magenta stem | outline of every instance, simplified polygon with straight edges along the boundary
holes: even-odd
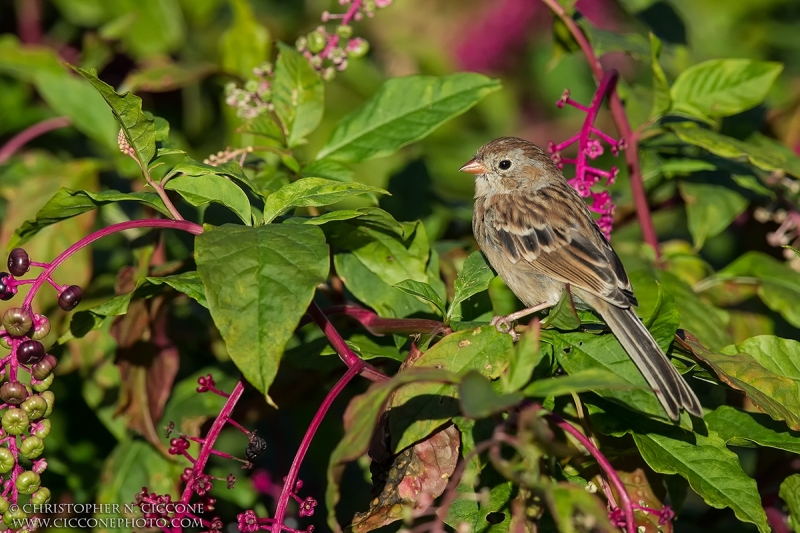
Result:
[[[59,266],[73,254],[97,240],[112,234],[122,231],[135,228],[159,228],[183,230],[196,235],[203,234],[203,226],[184,220],[147,219],[123,222],[106,227],[91,234],[76,242],[55,258],[39,275],[34,282],[23,303],[23,308],[30,311],[32,301],[39,289],[50,277],[55,270]]]
[[[636,528],[633,507],[630,497],[623,483],[619,477],[616,471],[606,458],[594,445],[591,441],[577,429],[561,417],[553,413],[544,415],[562,429],[578,440],[596,460],[616,489],[621,503],[621,507],[624,513],[626,522],[626,529],[628,533],[636,533]]]
[[[272,528],[272,533],[280,533],[284,522],[288,503],[293,491],[302,462],[313,438],[327,412],[334,401],[350,381],[362,371],[361,365],[366,365],[358,358],[358,364],[349,365],[347,372],[343,375],[326,396],[311,422],[302,440],[286,478],[279,498],[274,518],[275,521]],[[324,317],[317,306],[317,311]]]
[[[353,0],[347,11],[341,19],[341,25],[348,25],[353,19],[363,3],[363,0]],[[338,34],[334,34],[328,42],[324,50],[320,53],[320,57],[327,58],[331,50],[337,46],[339,42],[339,38]]]
[[[610,98],[610,105],[613,118],[620,135],[627,143],[625,154],[626,163],[629,171],[630,183],[638,218],[645,242],[653,247],[658,261],[660,258],[660,250],[645,191],[638,155],[638,143],[626,115],[624,107],[616,91],[612,91]],[[581,29],[574,20],[565,10],[558,0],[542,0],[561,20],[565,24],[585,55],[596,80],[600,80],[604,75],[603,69],[591,45]]]
[[[231,415],[244,390],[243,382],[239,381],[227,399],[225,404],[206,435],[204,443],[193,466],[193,473],[197,475],[202,473],[209,458],[212,453],[214,445],[221,432]],[[192,486],[191,479],[186,485],[181,496],[181,503],[188,504],[194,494]]]
[[[324,313],[316,303],[312,302],[309,307],[308,312],[323,332],[343,362],[351,369],[355,368],[357,373],[361,373],[364,377],[373,381],[381,381],[389,378],[387,376],[362,360],[351,350],[339,333]]]
[[[35,138],[53,130],[59,129],[70,125],[72,120],[68,117],[62,116],[44,120],[25,129],[14,136],[4,144],[0,150],[0,164],[5,162],[21,148],[26,144]]]
[[[587,169],[587,152],[582,148],[586,147],[591,135],[593,126],[599,112],[601,105],[607,94],[613,91],[618,77],[617,70],[612,70],[604,74],[597,90],[594,95],[590,105],[586,112],[586,118],[580,132],[576,165],[576,178],[583,180]]]

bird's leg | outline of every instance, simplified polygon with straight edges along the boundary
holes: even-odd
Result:
[[[512,323],[524,317],[550,307],[549,303],[543,303],[510,314],[505,316],[494,316],[489,325],[495,326],[498,331],[502,333],[509,333],[515,341],[519,338],[514,328]]]

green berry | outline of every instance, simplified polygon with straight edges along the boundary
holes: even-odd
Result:
[[[365,56],[369,51],[369,44],[367,40],[361,39],[354,39],[349,42],[346,48],[348,55],[352,58],[360,58]]]
[[[37,426],[38,426],[36,430],[31,433],[38,438],[45,439],[49,435],[51,428],[51,421],[48,419],[45,419],[38,421]]]
[[[327,43],[326,36],[320,31],[316,30],[309,33],[307,37],[307,43],[309,51],[313,54],[316,54],[324,50]]]
[[[4,497],[0,496],[0,513],[5,513],[8,509],[10,505],[10,502]]]
[[[23,409],[28,416],[29,420],[36,420],[43,417],[48,409],[48,403],[41,395],[32,395],[23,402],[20,407]]]
[[[22,308],[10,308],[4,313],[2,321],[5,328],[9,335],[19,337],[26,335],[33,325],[32,318],[29,312]]]
[[[11,435],[20,435],[29,427],[29,420],[27,414],[22,409],[16,408],[10,408],[5,411],[0,422],[4,430]]]
[[[8,448],[4,447],[0,447],[0,473],[7,473],[12,470],[16,463],[12,452]]]
[[[45,487],[40,487],[36,492],[31,495],[31,503],[38,505],[43,505],[49,502],[51,498],[51,491]]]
[[[44,398],[47,404],[47,409],[44,414],[45,418],[50,415],[52,411],[55,399],[55,396],[52,391],[46,390],[39,395]]]
[[[44,338],[49,334],[51,330],[51,326],[49,320],[42,315],[35,314],[33,318],[35,325],[33,330],[29,333],[34,340],[40,340]]]
[[[32,494],[39,489],[41,482],[40,475],[32,471],[25,471],[18,476],[16,482],[16,487],[20,493],[28,495]]]
[[[47,391],[52,384],[54,380],[54,374],[50,373],[45,379],[35,383],[31,385],[32,389],[37,392],[42,392]]]
[[[353,34],[353,30],[352,26],[346,25],[341,25],[336,28],[336,32],[338,36],[345,39],[349,39]]]
[[[3,513],[3,521],[6,526],[11,527],[16,523],[19,523],[19,521],[23,521],[27,518],[27,514],[23,511],[21,506],[14,506],[14,507]]]
[[[29,436],[24,440],[20,446],[20,453],[27,459],[33,459],[39,457],[44,451],[44,443],[41,438],[34,436]]]

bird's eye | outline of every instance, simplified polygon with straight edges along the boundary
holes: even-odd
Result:
[[[505,170],[509,169],[512,165],[511,161],[509,160],[501,160],[498,165],[501,170]]]

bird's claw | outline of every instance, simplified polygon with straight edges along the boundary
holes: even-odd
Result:
[[[494,316],[490,323],[491,326],[495,326],[498,332],[502,333],[506,333],[510,335],[514,341],[517,341],[519,337],[517,332],[515,330],[512,321],[505,316]]]

